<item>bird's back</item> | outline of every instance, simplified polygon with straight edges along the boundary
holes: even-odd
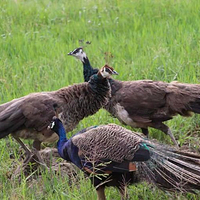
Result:
[[[127,119],[129,118],[135,122],[142,123],[146,123],[150,122],[155,119],[156,119],[157,113],[160,109],[165,109],[166,103],[167,88],[168,84],[163,82],[147,80],[131,81],[120,81],[112,80],[111,87],[116,92],[112,92],[112,96],[109,101],[105,108],[113,115],[118,118],[125,123],[130,125]],[[166,115],[169,114],[163,110],[162,115],[158,116],[157,120],[163,120],[160,118],[166,119]]]
[[[53,99],[51,96],[51,92],[41,92],[39,93],[33,93],[17,99],[15,99],[7,103],[1,105],[0,108],[1,112],[0,113],[0,136],[1,138],[11,133],[15,134],[19,137],[33,139],[39,137],[38,139],[44,141],[45,136],[41,134],[42,136],[35,134],[45,129],[47,133],[46,128],[54,114],[53,110],[52,112]]]
[[[92,158],[96,160],[100,160],[104,159],[113,161],[117,162],[121,162],[125,160],[132,160],[134,156],[134,153],[138,150],[140,142],[142,141],[139,135],[135,134],[129,130],[126,129],[120,126],[114,124],[110,124],[108,125],[103,125],[89,130],[83,133],[73,137],[72,140],[73,144],[77,146],[83,154],[88,156],[92,156]]]

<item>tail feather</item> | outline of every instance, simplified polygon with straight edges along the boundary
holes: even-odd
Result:
[[[2,111],[0,113],[0,138],[2,138],[19,129],[24,124],[26,120],[20,108],[21,103],[19,102],[14,102],[14,103],[10,105],[10,106],[6,108]]]
[[[191,102],[189,105],[189,107],[192,112],[200,114],[200,98],[196,99],[195,98],[195,102]]]
[[[198,158],[193,158],[192,156],[195,154],[190,154],[190,158],[189,156],[182,155],[181,153],[183,152],[180,152],[180,154],[177,153],[165,151],[164,153],[160,152],[158,152],[158,155],[160,155],[162,159],[167,156],[168,156],[168,160],[174,163],[176,163],[180,165],[182,165],[186,167],[193,167],[193,169],[196,169],[196,167],[199,171],[200,173],[200,166],[194,165],[196,164],[200,164],[200,156],[198,160]]]
[[[151,158],[146,162],[142,162],[138,164],[139,174],[143,174],[140,177],[150,182],[155,184],[159,187],[171,190],[178,190],[184,192],[188,191],[193,192],[195,188],[200,190],[200,156],[194,153],[179,151],[175,149],[168,146],[164,146],[156,143],[146,141],[147,146],[148,146],[151,153]]]
[[[10,124],[9,128],[5,129],[4,131],[0,131],[0,139],[5,137],[11,133],[15,131],[20,129],[20,127],[22,127],[25,122],[26,121],[24,117],[21,117],[19,118],[14,121],[12,121],[12,124]],[[1,125],[1,121],[0,123]]]
[[[167,90],[168,93],[167,98],[168,104],[172,112],[177,113],[184,116],[191,116],[191,112],[198,113],[200,114],[200,84],[189,84],[176,82],[172,82],[168,85]]]
[[[170,152],[171,155],[173,155],[178,158],[183,159],[189,162],[189,161],[192,162],[199,164],[200,164],[200,155],[194,153],[182,151],[178,151],[176,149],[173,153],[173,151]]]

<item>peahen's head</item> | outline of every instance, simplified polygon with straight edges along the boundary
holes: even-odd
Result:
[[[100,75],[104,78],[108,78],[112,75],[118,75],[118,73],[111,67],[106,64],[107,65],[105,65],[99,70],[98,74],[102,74]]]
[[[63,126],[63,125],[61,120],[55,116],[54,116],[48,127],[48,129],[50,129],[59,135],[59,130],[64,127]]]
[[[83,62],[85,62],[85,61],[87,57],[85,52],[84,52],[82,47],[78,47],[80,48],[77,48],[69,53],[67,54],[70,55],[71,55],[80,60]]]

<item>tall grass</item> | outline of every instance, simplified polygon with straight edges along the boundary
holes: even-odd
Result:
[[[181,82],[200,83],[200,61],[199,57],[200,47],[200,5],[198,0],[128,0],[124,1],[114,0],[100,0],[96,1],[86,0],[67,1],[63,0],[1,0],[0,6],[0,104],[16,98],[34,92],[55,90],[64,86],[83,81],[81,63],[72,58],[67,56],[68,52],[79,46],[79,39],[89,40],[93,43],[85,49],[93,66],[98,68],[107,62],[119,72],[117,79],[126,80],[152,79],[170,82],[175,80]],[[67,178],[56,176],[52,179],[50,174],[44,172],[38,184],[30,186],[24,178],[20,184],[17,180],[11,182],[8,178],[14,167],[19,164],[17,160],[19,146],[10,138],[0,140],[0,199],[96,199],[96,194],[89,181],[82,178],[80,186],[68,187]],[[193,147],[199,148],[199,117],[195,115],[189,118],[176,117],[168,123],[181,144],[188,144]],[[132,199],[170,199],[174,198],[173,194],[163,192],[145,184],[131,186],[129,192]],[[95,115],[83,120],[70,135],[82,128],[96,124],[103,124],[112,122],[120,124],[117,120],[112,118],[106,111],[102,110]],[[168,143],[172,142],[160,132],[152,129],[151,136]],[[106,191],[109,199],[120,199],[116,189],[111,188]],[[183,199],[198,199],[198,196],[190,195],[175,194],[175,198]],[[112,52],[113,58],[104,60],[105,52]],[[10,158],[11,154],[15,156],[15,163]]]

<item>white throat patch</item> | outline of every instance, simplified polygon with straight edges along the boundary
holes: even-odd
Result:
[[[74,53],[74,57],[75,57],[83,62],[84,62],[84,58],[86,58],[87,57],[85,52],[81,51],[83,52],[79,52],[75,54]]]
[[[103,78],[111,77],[110,76],[110,74],[104,70],[102,73],[102,71],[100,72]]]

